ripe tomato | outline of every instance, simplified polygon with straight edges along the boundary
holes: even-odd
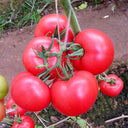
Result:
[[[56,110],[65,115],[70,116],[77,116],[86,112],[91,108],[95,101],[97,97],[98,93],[98,83],[96,79],[92,73],[85,71],[75,71],[73,77],[68,80],[69,81],[65,81],[58,79],[54,82],[50,89],[51,95],[51,100],[52,104]]]
[[[95,75],[99,74],[105,71],[111,64],[113,60],[114,56],[114,48],[112,43],[108,36],[106,35],[102,32],[98,30],[92,29],[86,29],[88,30],[84,30],[79,33],[78,34],[76,37],[74,42],[80,44],[81,46],[84,50],[84,55],[78,60],[71,60],[73,65],[76,69],[82,70],[86,70],[93,73]]]
[[[0,102],[4,103],[5,102],[4,98],[2,99],[0,99]]]
[[[33,50],[35,50],[36,52],[37,48],[40,52],[42,51],[41,46],[43,45],[46,51],[48,49],[52,41],[52,38],[48,37],[44,37],[46,36],[42,37],[39,37],[35,38],[29,42],[29,43],[26,47],[23,54],[23,62],[24,66],[29,73],[30,71],[33,75],[37,75],[47,70],[46,69],[45,67],[44,67],[36,69],[36,67],[40,65],[44,65],[44,61],[43,58],[38,57],[34,52]],[[50,68],[56,65],[57,63],[58,58],[55,56],[51,56],[53,57],[49,57],[47,61],[48,65],[48,68]],[[52,53],[58,53],[60,50],[59,45],[55,39],[52,47],[51,52]],[[51,78],[50,76],[51,79],[55,77],[56,75],[57,77],[57,74],[56,69],[54,69],[48,74],[51,74]]]
[[[4,104],[5,103],[0,102],[0,123],[2,121],[6,114],[6,110]]]
[[[34,128],[35,126],[34,121],[28,116],[24,115],[22,116],[21,117],[22,123],[18,123],[15,121],[12,127],[13,128]]]
[[[0,99],[3,99],[7,94],[9,90],[8,82],[7,81],[4,76],[0,75]]]
[[[6,105],[7,110],[12,110],[13,109],[13,105],[16,105],[16,104],[13,99],[12,97],[11,97],[7,100]],[[17,114],[18,117],[24,115],[26,111],[27,110],[25,110],[17,105],[16,108]],[[11,111],[13,112],[11,112],[7,113],[13,116],[15,116],[15,111]]]
[[[38,111],[42,110],[48,106],[50,102],[50,91],[47,85],[43,82],[37,77],[32,75],[31,73],[27,72],[22,72],[16,76],[13,80],[11,86],[11,95],[16,104],[22,108],[28,111]]]
[[[39,22],[36,27],[35,32],[35,37],[39,37],[46,36],[48,33],[48,36],[52,36],[52,35],[54,32],[56,28],[57,24],[57,15],[55,14],[50,14],[45,16],[39,21]],[[60,34],[65,28],[66,30],[67,22],[67,18],[64,16],[60,14],[59,15],[59,26]],[[67,42],[72,42],[74,37],[73,33],[71,29],[71,27],[68,32],[68,35]],[[64,39],[63,37],[63,39],[62,42]]]
[[[119,95],[123,88],[123,81],[117,76],[113,74],[109,74],[107,77],[107,79],[114,79],[115,80],[115,84],[111,84],[110,82],[103,81],[105,80],[100,81],[100,88],[101,92],[111,97],[115,97],[115,96]]]

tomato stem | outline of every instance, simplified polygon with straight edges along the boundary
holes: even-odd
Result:
[[[104,77],[100,75],[99,75],[98,79],[101,81],[105,81],[106,84],[108,82],[112,85],[116,84],[116,82],[114,78],[110,78],[110,80],[107,76],[105,77]]]
[[[56,53],[52,53],[51,50],[51,49],[53,45],[53,39],[50,46],[49,46],[48,50],[45,50],[43,46],[42,47],[42,51],[39,51],[37,48],[37,51],[33,50],[33,51],[36,55],[44,60],[44,64],[42,65],[37,66],[36,68],[41,68],[45,67],[46,71],[43,72],[38,75],[38,78],[42,79],[43,82],[47,81],[50,77],[51,74],[49,73],[54,69],[56,69],[56,71],[59,77],[63,80],[67,80],[71,78],[73,74],[73,73],[69,65],[68,64],[67,62],[65,65],[65,60],[64,61],[64,63],[63,60],[63,59],[70,59],[68,58],[73,59],[79,59],[82,55],[83,57],[84,51],[83,49],[79,44],[75,43],[76,44],[72,43],[66,43],[66,47],[65,48],[65,43],[64,43],[60,41],[58,41],[60,44],[60,52]],[[48,68],[49,63],[48,65],[47,59],[52,56],[56,56],[57,58],[57,64],[54,66],[50,68]],[[65,52],[70,51],[70,50],[74,52],[70,54],[67,54],[67,56],[62,57],[64,56],[62,55],[67,53]],[[61,72],[61,75],[58,70],[58,68]],[[62,61],[63,63],[62,65]]]
[[[58,0],[58,2],[65,14],[68,19],[68,16],[71,8],[71,15],[70,24],[72,29],[75,36],[81,31],[81,29],[76,16],[73,7],[72,9],[71,1],[69,0]]]
[[[1,121],[6,123],[12,125],[13,125],[14,121],[11,120],[7,118],[5,118]]]
[[[23,123],[22,122],[22,120],[19,116],[19,118],[16,118],[15,121],[19,124]]]

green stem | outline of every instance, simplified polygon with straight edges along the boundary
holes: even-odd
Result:
[[[59,4],[64,12],[66,16],[67,17],[68,17],[70,9],[71,9],[71,15],[70,24],[72,29],[75,36],[81,31],[77,18],[73,9],[71,5],[71,4],[70,0],[58,0],[59,2]]]
[[[116,84],[116,82],[114,78],[111,78],[109,79],[105,77],[102,77],[100,74],[98,78],[100,81],[105,81],[106,84],[108,82],[112,85]]]
[[[14,121],[11,120],[7,118],[5,118],[1,121],[6,123],[12,125],[13,125]]]

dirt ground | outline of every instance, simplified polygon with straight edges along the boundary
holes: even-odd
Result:
[[[115,50],[115,55],[114,59],[116,60],[120,60],[127,61],[128,63],[128,8],[122,9],[117,9],[116,7],[114,11],[112,11],[112,7],[114,7],[114,4],[110,4],[109,6],[105,8],[101,6],[99,9],[95,10],[91,8],[92,7],[76,12],[81,28],[82,29],[94,28],[102,31],[109,36],[113,43]],[[29,41],[33,39],[34,37],[34,29],[33,31],[29,25],[28,27],[18,30],[16,30],[12,32],[8,32],[4,33],[0,39],[0,74],[1,74],[6,77],[10,87],[13,79],[17,74],[25,70],[22,63],[22,55],[25,48]],[[11,95],[9,93],[7,97]],[[35,24],[34,27],[35,29]]]

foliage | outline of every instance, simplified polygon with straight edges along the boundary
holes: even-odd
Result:
[[[4,30],[10,28],[16,28],[16,27],[18,28],[23,27],[27,25],[31,25],[31,26],[35,23],[36,23],[40,20],[42,11],[44,11],[45,8],[49,6],[49,4],[53,1],[51,0],[40,0],[42,1],[36,0],[30,0],[32,1],[26,0],[11,0],[10,3],[9,3],[5,6],[1,7],[0,12],[1,16],[0,14],[0,33]]]

